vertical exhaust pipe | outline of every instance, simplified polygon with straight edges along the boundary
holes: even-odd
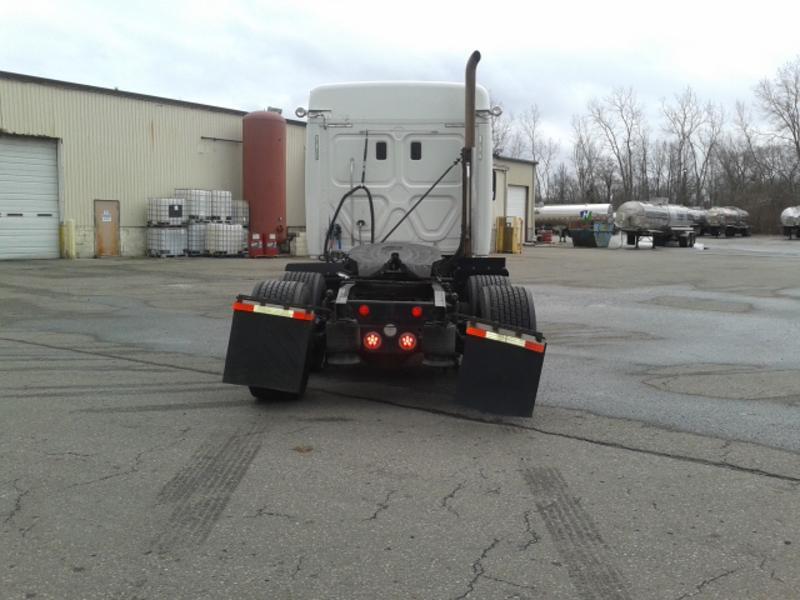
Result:
[[[467,62],[465,76],[465,144],[462,150],[462,216],[460,245],[456,255],[461,256],[472,256],[471,232],[472,176],[472,158],[475,145],[476,83],[476,72],[478,63],[481,58],[480,52],[476,50],[471,55]]]

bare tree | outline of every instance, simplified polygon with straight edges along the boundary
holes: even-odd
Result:
[[[763,112],[772,125],[774,135],[792,147],[796,157],[796,161],[800,164],[800,56],[779,69],[774,79],[764,79],[756,86],[755,93]]]
[[[702,125],[704,116],[697,99],[691,87],[687,87],[682,94],[676,95],[674,104],[662,103],[662,112],[666,121],[665,132],[673,136],[672,144],[671,169],[671,189],[675,192],[677,203],[686,204],[689,196],[689,171],[692,160],[692,141],[697,131]]]
[[[713,184],[713,179],[708,176],[714,165],[714,159],[724,122],[724,113],[721,107],[717,107],[709,102],[704,109],[703,123],[696,136],[691,141],[691,147],[693,170],[695,182],[695,204],[700,205],[704,203],[703,193],[710,197],[713,191],[708,188]]]
[[[550,197],[550,186],[553,181],[554,162],[560,153],[560,144],[551,137],[544,137],[541,131],[541,116],[537,104],[532,104],[519,117],[519,125],[525,149],[531,158],[538,163],[537,171],[536,190],[536,196],[546,202]]]
[[[591,203],[597,195],[597,168],[600,157],[600,150],[587,118],[575,115],[572,119],[573,139],[573,153],[572,160],[576,179],[577,191],[579,198]]]
[[[526,153],[525,148],[526,146],[524,138],[518,131],[512,131],[509,135],[506,142],[504,156],[515,158],[523,158]]]
[[[649,185],[651,194],[657,197],[669,196],[668,187],[668,164],[670,152],[669,145],[664,140],[660,140],[653,143],[649,155],[651,156],[649,169],[650,183]]]
[[[500,116],[491,115],[492,137],[492,150],[493,156],[498,156],[505,155],[508,151],[513,135],[513,114],[506,114],[504,110]],[[503,108],[503,103],[490,96],[490,106],[497,106]]]
[[[605,156],[600,159],[597,169],[599,178],[603,185],[604,191],[604,201],[607,203],[613,203],[617,206],[622,202],[615,202],[614,195],[614,189],[618,180],[616,179],[617,167],[615,161],[611,156]]]
[[[617,164],[622,184],[623,202],[634,198],[634,179],[637,175],[637,155],[641,152],[642,109],[632,88],[615,88],[610,95],[601,101],[593,100],[589,103],[589,109],[592,120],[604,137],[607,147]]]

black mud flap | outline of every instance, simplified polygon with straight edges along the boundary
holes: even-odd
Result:
[[[304,392],[310,365],[310,353],[314,323],[314,313],[303,309],[289,308],[261,303],[240,297],[233,306],[234,312],[226,359],[223,382],[300,395]]]
[[[532,417],[546,348],[544,338],[539,334],[498,329],[479,322],[468,322],[463,356],[457,384],[456,400],[459,404],[488,413],[507,416]]]

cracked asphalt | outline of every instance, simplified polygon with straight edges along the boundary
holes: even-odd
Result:
[[[795,598],[800,587],[800,324],[800,243],[759,238],[703,241],[708,250],[531,248],[508,261],[513,277],[534,289],[540,325],[550,344],[533,419],[500,419],[460,409],[452,403],[456,375],[414,371],[329,371],[313,376],[301,402],[255,403],[246,390],[220,383],[233,295],[282,270],[286,260],[143,259],[0,262],[0,598],[359,598],[576,598],[581,600]]]

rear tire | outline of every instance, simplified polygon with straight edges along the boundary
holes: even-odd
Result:
[[[282,281],[297,281],[304,282],[309,289],[310,303],[315,306],[319,306],[322,302],[326,288],[325,278],[319,272],[301,271],[288,271],[283,274]]]
[[[481,291],[483,287],[492,285],[497,286],[506,286],[510,285],[509,281],[507,276],[493,274],[489,275],[485,274],[470,276],[467,280],[467,297],[470,314],[474,316],[481,316],[480,307]]]
[[[310,290],[306,283],[299,281],[265,280],[255,286],[252,296],[267,303],[282,305],[307,306],[310,302]]]
[[[525,329],[536,331],[536,319],[533,296],[529,290],[521,286],[503,285],[486,286],[481,290],[480,307],[482,317],[508,327]]]

